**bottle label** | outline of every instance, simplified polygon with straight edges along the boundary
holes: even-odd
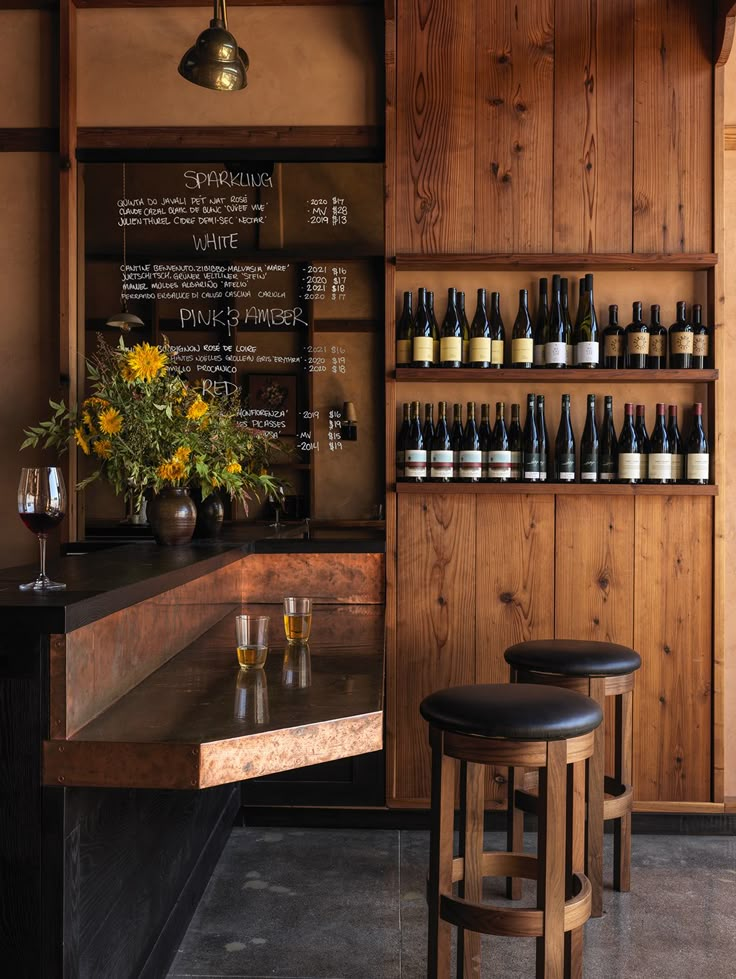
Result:
[[[433,362],[433,341],[432,337],[418,336],[413,338],[413,353],[412,360],[415,362]]]
[[[480,362],[491,362],[491,358],[492,346],[490,338],[471,338],[469,342],[469,363]]]
[[[480,450],[461,450],[459,462],[459,477],[462,479],[481,479],[482,475],[482,455]]]
[[[599,361],[599,345],[598,341],[586,341],[578,343],[576,349],[578,365],[589,364],[593,364],[597,365]]]
[[[545,364],[566,364],[566,344],[563,342],[555,341],[546,343],[544,349],[544,354]]]
[[[512,340],[512,363],[530,363],[534,362],[535,354],[535,348],[532,338],[517,338]]]
[[[440,341],[440,362],[461,362],[462,358],[462,337],[442,337]]]
[[[430,454],[430,477],[434,479],[452,479],[453,475],[454,459],[454,453],[450,450],[432,450]]]
[[[574,453],[560,455],[557,463],[559,480],[565,482],[575,482],[575,457]]]
[[[646,480],[648,477],[648,457],[646,453],[639,453],[639,476],[640,480]]]
[[[566,358],[565,360],[566,366],[570,367],[574,366],[574,346],[570,343],[566,343]]]
[[[628,480],[640,478],[640,453],[620,453],[618,457],[618,472],[619,478]]]
[[[616,477],[616,464],[615,459],[611,456],[607,455],[604,457],[599,457],[599,481],[604,482],[613,482]]]
[[[510,479],[512,474],[512,467],[511,452],[507,450],[493,450],[488,453],[488,477],[492,479]]]
[[[650,453],[648,457],[648,474],[649,478],[658,480],[663,479],[670,480],[672,477],[672,456],[668,453]]]
[[[693,353],[694,343],[693,344],[694,337],[692,332],[686,331],[680,332],[670,332],[670,350],[672,354],[680,354],[684,355]]]
[[[511,451],[510,455],[511,457],[511,479],[516,480],[521,480],[522,464],[522,453],[519,451]]]
[[[613,482],[616,477],[616,473],[611,471],[601,471],[599,474],[599,482]]]
[[[501,340],[491,340],[491,363],[501,365],[502,367],[504,360],[504,342]]]
[[[680,481],[683,479],[684,463],[684,455],[677,453],[671,455],[671,478],[675,481]]]
[[[422,478],[426,477],[427,461],[427,455],[426,450],[408,449],[404,451],[404,469],[406,478]]]
[[[628,335],[628,352],[632,355],[649,355],[650,337],[648,333],[642,333],[636,332]]]
[[[432,360],[434,364],[439,364],[440,360],[440,343],[439,339],[432,339]]]
[[[707,357],[709,353],[709,337],[705,334],[696,334],[693,339],[693,355],[699,357]]]
[[[687,479],[709,480],[709,453],[693,453],[687,455]]]
[[[470,360],[469,355],[469,349],[470,345],[469,340],[463,339],[462,344],[462,360],[463,364],[467,364]]]
[[[490,451],[482,451],[482,479],[487,479],[489,474],[490,466]]]
[[[523,459],[523,479],[537,481],[540,479],[541,457],[541,453],[525,453]]]
[[[658,357],[663,358],[666,356],[665,341],[665,335],[651,335],[649,343],[649,355],[653,357]]]
[[[583,456],[581,459],[581,482],[597,482],[598,478],[598,458],[596,454],[592,456]]]
[[[412,341],[407,339],[397,340],[396,349],[396,360],[397,366],[410,364],[412,360],[412,351],[411,353]]]
[[[608,335],[604,339],[604,353],[605,357],[622,357],[624,352],[623,347],[623,338],[622,334]]]

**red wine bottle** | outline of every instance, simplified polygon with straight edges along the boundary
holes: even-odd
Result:
[[[462,447],[463,433],[461,404],[454,402],[453,415],[453,424],[450,437],[451,441],[451,447],[453,454],[453,479],[459,479],[460,461],[460,454]]]
[[[670,327],[669,336],[669,346],[670,350],[669,363],[671,369],[691,369],[694,344],[694,333],[692,325],[687,318],[687,308],[684,300],[676,303],[676,322]]]
[[[625,333],[618,321],[618,307],[615,303],[609,306],[609,323],[603,332],[604,358],[603,362],[606,369],[622,369],[625,364]]]
[[[634,407],[632,403],[625,403],[624,420],[618,443],[618,482],[634,484],[640,482],[640,451],[634,423]]]
[[[466,423],[463,435],[460,457],[459,480],[463,482],[480,482],[482,475],[482,460],[479,437],[475,417],[475,402],[467,402],[467,410]]]
[[[633,303],[633,311],[632,322],[626,327],[626,366],[630,369],[643,369],[647,367],[649,351],[649,330],[647,325],[642,319],[642,304],[639,300]]]
[[[708,327],[702,322],[702,308],[701,304],[694,304],[692,315],[694,336],[693,337],[693,348],[692,367],[695,369],[704,369],[708,368],[710,361],[709,340],[710,340]]]
[[[440,333],[440,366],[444,368],[458,368],[462,366],[462,324],[458,314],[456,292],[454,288],[449,287],[447,309]]]
[[[573,328],[569,306],[569,281],[564,276],[561,280],[561,301],[565,326],[566,358],[566,367],[571,368],[574,364]]]
[[[672,456],[670,452],[669,441],[665,419],[665,403],[656,403],[656,422],[650,440],[650,450],[648,460],[648,474],[649,482],[657,484],[665,484],[671,482],[672,476]]]
[[[576,468],[575,439],[570,416],[570,394],[562,394],[561,399],[561,415],[555,442],[553,473],[553,482],[563,483],[567,482],[572,483],[576,481]]]
[[[702,403],[694,403],[691,428],[686,445],[686,470],[688,483],[704,485],[708,483],[710,477],[708,444],[702,424]]]
[[[478,288],[477,293],[477,306],[470,329],[470,336],[468,354],[468,366],[475,368],[489,368],[491,364],[491,336],[490,323],[487,312],[486,303],[486,292],[485,288]]]
[[[551,369],[566,368],[567,351],[566,336],[566,327],[561,300],[561,277],[555,273],[552,277],[552,286],[551,301],[547,329],[547,336],[544,348],[544,363],[546,368]]]
[[[649,369],[662,369],[666,367],[667,359],[667,331],[660,321],[660,309],[659,305],[655,304],[651,306],[650,314],[649,339],[649,351],[647,365]]]
[[[427,469],[427,453],[423,438],[420,420],[420,404],[418,400],[412,403],[410,426],[406,440],[404,459],[405,480],[411,482],[421,482],[425,480]]]
[[[639,445],[640,461],[640,482],[646,482],[648,479],[648,457],[650,450],[650,442],[646,426],[645,415],[646,410],[644,405],[638,404],[636,407],[636,419],[635,426]]]
[[[407,438],[410,426],[410,407],[409,403],[403,403],[403,419],[402,424],[397,435],[396,446],[396,477],[397,481],[403,481],[405,476],[404,465],[404,456]]]
[[[483,403],[481,406],[481,420],[478,430],[481,454],[481,479],[486,482],[489,476],[491,428],[489,418],[489,404]]]
[[[511,407],[511,422],[508,433],[509,442],[509,446],[511,454],[511,481],[521,481],[522,475],[523,435],[520,423],[520,405],[515,403]]]
[[[453,454],[446,416],[447,402],[442,400],[439,404],[439,416],[430,447],[430,465],[429,478],[431,482],[437,482],[448,483],[452,481],[454,472],[454,463]]]
[[[548,281],[545,276],[539,279],[539,299],[533,334],[533,365],[537,367],[545,366],[545,348],[547,340],[549,319],[548,296]]]
[[[586,483],[593,482],[598,482],[599,452],[600,447],[595,414],[595,395],[590,393],[587,397],[587,406],[586,419],[581,440],[581,452],[580,467],[581,481]]]
[[[607,394],[604,398],[604,416],[602,425],[599,435],[599,482],[613,482],[617,479],[618,467],[618,443],[613,418],[613,397]]]
[[[432,321],[428,304],[428,294],[426,288],[419,288],[417,308],[414,325],[412,344],[412,366],[416,368],[431,368],[434,364],[434,337]]]
[[[412,309],[413,293],[406,290],[403,295],[403,307],[402,312],[397,322],[396,333],[396,367],[410,367],[412,362],[412,343],[414,331],[414,317]]]
[[[524,481],[539,482],[541,465],[540,446],[536,420],[536,399],[534,394],[529,394],[527,398],[527,414],[524,428],[523,441],[522,477]]]
[[[511,352],[511,367],[516,368],[530,368],[534,366],[534,356],[535,342],[527,302],[527,290],[521,289],[519,293],[519,307],[512,331]]]
[[[491,367],[497,369],[503,368],[504,363],[505,329],[500,309],[500,294],[492,291],[491,298],[490,329],[491,341]]]
[[[678,427],[677,416],[677,405],[669,405],[668,430],[667,429],[669,447],[672,458],[671,467],[672,481],[679,484],[685,480],[685,460],[680,432]]]
[[[490,482],[508,482],[512,477],[512,455],[504,418],[505,406],[504,402],[496,402],[496,418],[495,425],[491,434],[489,455],[488,478]]]
[[[461,325],[462,335],[462,363],[465,367],[468,362],[470,329],[465,304],[465,291],[457,290],[457,310]]]

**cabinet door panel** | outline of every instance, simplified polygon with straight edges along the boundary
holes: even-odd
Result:
[[[643,497],[636,497],[634,643],[643,660],[635,691],[634,730],[634,790],[637,801],[656,800],[682,802],[710,801],[711,795],[711,736],[713,499],[702,497]]]
[[[395,757],[392,800],[412,804],[427,803],[429,798],[429,754],[427,724],[419,715],[419,704],[430,692],[446,687],[473,683],[475,676],[475,595],[474,591],[476,504],[474,496],[446,495],[400,497],[398,503],[398,595],[397,638],[395,658],[396,692],[395,710],[389,720],[389,738]]]

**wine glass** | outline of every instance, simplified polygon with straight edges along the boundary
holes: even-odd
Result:
[[[267,497],[267,501],[272,507],[274,511],[274,521],[267,526],[274,528],[278,531],[280,528],[280,515],[284,505],[285,492],[282,486],[277,486],[274,493],[269,493]]]
[[[46,574],[46,547],[47,533],[62,521],[66,508],[66,491],[61,470],[57,467],[32,467],[22,469],[18,490],[18,511],[21,519],[27,528],[37,535],[40,548],[40,572],[36,579],[19,586],[20,590],[45,592],[67,588],[64,583],[52,581]]]

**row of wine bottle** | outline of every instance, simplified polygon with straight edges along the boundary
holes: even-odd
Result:
[[[413,310],[413,294],[405,291],[402,311],[396,329],[396,367],[491,368],[565,367],[625,369],[703,369],[710,366],[710,331],[703,321],[701,304],[693,304],[691,319],[684,301],[676,303],[676,320],[668,330],[660,321],[660,305],[651,305],[649,323],[643,322],[641,301],[633,302],[632,321],[625,329],[619,325],[617,304],[609,305],[609,323],[603,330],[599,326],[593,296],[593,274],[587,274],[580,282],[580,298],[576,322],[572,322],[568,302],[568,279],[552,275],[551,304],[548,298],[548,279],[540,278],[538,306],[534,325],[529,312],[527,289],[520,289],[518,311],[512,328],[510,351],[506,350],[506,332],[500,309],[500,294],[492,291],[489,311],[486,289],[478,288],[476,310],[471,324],[466,317],[464,293],[448,288],[447,312],[440,328],[435,315],[433,292],[419,287],[416,315]]]
[[[678,426],[677,406],[661,404],[656,405],[656,422],[650,437],[647,431],[644,405],[625,404],[623,426],[618,437],[614,428],[612,395],[605,395],[602,426],[596,422],[596,395],[587,395],[587,413],[578,456],[570,412],[570,394],[562,394],[560,422],[554,444],[550,443],[546,427],[544,395],[528,394],[525,427],[520,426],[520,405],[512,404],[510,427],[506,426],[504,402],[497,402],[495,425],[491,425],[488,403],[481,406],[481,424],[476,423],[475,402],[468,402],[465,425],[462,421],[461,405],[455,402],[452,426],[447,419],[447,402],[439,401],[439,419],[434,425],[432,404],[426,403],[423,425],[420,415],[420,402],[405,403],[396,445],[397,480],[411,482],[483,482],[531,481],[580,482],[679,483],[708,484],[710,471],[708,444],[702,422],[702,403],[693,404],[691,426],[687,442],[683,443]]]

